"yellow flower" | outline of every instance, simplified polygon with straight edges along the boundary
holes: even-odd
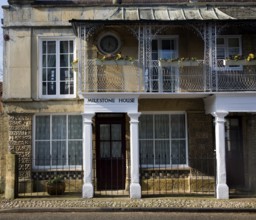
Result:
[[[255,55],[252,53],[250,53],[247,58],[247,61],[251,61],[251,60],[255,59]]]

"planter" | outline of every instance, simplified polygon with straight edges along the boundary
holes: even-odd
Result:
[[[100,66],[105,65],[132,65],[133,63],[133,61],[123,60],[106,60],[102,61],[100,60],[96,60],[96,65],[102,65]]]
[[[73,63],[72,66],[73,71],[77,72],[78,70],[78,63]]]
[[[246,61],[248,60],[223,60],[223,64],[226,66],[240,66],[238,65],[249,66],[256,65],[256,60]]]
[[[162,67],[177,67],[192,66],[199,66],[199,62],[197,61],[191,61],[193,60],[189,61],[166,61],[162,60],[160,61],[159,62],[159,66]]]
[[[65,190],[65,183],[63,182],[61,183],[51,184],[47,184],[47,191],[49,195],[60,195],[64,194]]]

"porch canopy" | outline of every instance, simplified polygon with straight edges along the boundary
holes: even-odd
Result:
[[[156,7],[158,6],[140,7],[123,7],[106,7],[84,8],[83,12],[79,18],[75,18],[69,21],[73,24],[77,22],[100,22],[104,21],[104,23],[127,22],[143,22],[152,21],[159,22],[182,21],[194,21],[217,20],[234,20],[235,18],[225,13],[219,9],[215,7],[198,7],[188,7],[184,6],[182,7],[168,6],[164,6]]]

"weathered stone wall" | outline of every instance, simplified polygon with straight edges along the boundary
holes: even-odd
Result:
[[[32,119],[33,115],[31,114],[13,114],[9,116],[9,147],[11,152],[14,153],[18,155],[18,175],[19,179],[23,179],[29,180],[31,179],[32,159]]]
[[[198,113],[188,112],[188,144],[189,164],[192,169],[192,173],[201,173],[205,175],[212,176],[214,175],[215,158],[214,151],[214,137],[213,124],[213,120],[211,115],[206,115],[202,112],[203,113]]]
[[[6,168],[5,164],[5,156],[8,150],[8,118],[6,114],[0,112],[0,193],[4,191],[5,185],[5,172]]]

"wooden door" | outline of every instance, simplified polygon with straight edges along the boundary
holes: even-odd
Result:
[[[229,187],[243,187],[244,185],[244,167],[243,148],[242,129],[241,118],[239,117],[229,117],[231,118],[227,118],[226,127],[226,157],[227,179],[227,183]]]
[[[97,186],[98,190],[120,190],[125,188],[125,114],[96,114],[96,154],[97,162]]]

